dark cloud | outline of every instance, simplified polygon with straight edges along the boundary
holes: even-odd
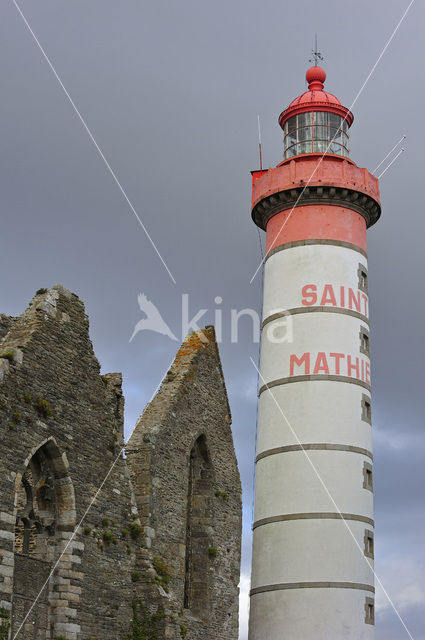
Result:
[[[11,2],[2,4],[0,11],[0,171],[2,202],[2,238],[0,254],[1,312],[18,315],[37,289],[60,282],[80,295],[90,316],[93,342],[104,371],[121,370],[124,375],[127,435],[162,377],[176,350],[176,343],[162,336],[139,334],[130,345],[129,338],[138,319],[137,292],[144,292],[153,300],[175,333],[180,331],[180,294],[189,292],[191,309],[209,308],[204,321],[214,322],[215,296],[220,295],[226,319],[232,308],[260,308],[261,277],[248,284],[260,260],[258,233],[250,219],[250,170],[257,167],[256,114],[261,114],[265,165],[274,165],[281,160],[281,134],[276,121],[279,112],[305,88],[304,75],[316,31],[326,59],[327,87],[349,107],[408,3],[395,0],[336,3],[330,0],[289,3],[250,0],[165,2],[54,0],[38,3],[22,0],[22,9],[177,280],[173,285]],[[422,57],[417,49],[423,38],[424,6],[416,2],[355,106],[355,122],[351,132],[352,159],[372,170],[403,133],[407,135],[406,151],[382,179],[383,218],[369,234],[372,311],[376,474],[377,572],[384,577],[416,640],[423,638],[425,577],[413,568],[424,564],[423,521],[423,416],[424,218],[421,186],[423,179]],[[234,432],[244,489],[245,510],[244,577],[249,574],[249,548],[256,413],[256,373],[248,358],[259,355],[247,323],[237,345],[230,344],[227,331],[221,350],[234,419]],[[388,640],[408,637],[395,615],[383,604],[378,617],[377,638]]]

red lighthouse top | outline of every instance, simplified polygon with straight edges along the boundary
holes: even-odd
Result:
[[[286,121],[293,115],[310,111],[325,111],[339,115],[347,120],[348,128],[352,125],[354,118],[353,114],[345,107],[341,103],[337,97],[323,89],[326,78],[326,72],[320,66],[314,66],[306,71],[306,79],[308,83],[308,90],[293,100],[290,104],[287,109],[282,112],[279,118],[279,123],[283,130]]]
[[[279,123],[285,134],[284,142],[285,146],[284,159],[306,153],[328,153],[345,156],[349,156],[348,145],[348,128],[352,125],[354,117],[350,110],[343,106],[337,97],[323,89],[326,78],[326,72],[320,66],[313,66],[306,72],[306,79],[308,83],[308,90],[296,98],[279,116]]]
[[[276,238],[280,235],[289,242],[305,241],[307,226],[314,235],[309,238],[320,243],[325,238],[356,244],[351,227],[347,237],[338,236],[336,221],[343,211],[352,210],[364,218],[367,228],[378,220],[381,210],[379,198],[379,182],[367,169],[358,167],[348,156],[348,131],[353,121],[353,114],[333,95],[323,90],[326,74],[322,67],[314,66],[307,71],[308,90],[294,100],[279,117],[279,123],[284,131],[284,160],[274,167],[252,171],[252,216],[255,223],[264,230],[268,229],[268,223],[283,212],[289,211],[287,220],[292,219],[281,235],[286,223],[281,216],[275,228],[279,229]],[[310,211],[317,223],[297,226],[300,235],[289,238],[288,232],[291,225],[296,224],[303,214],[297,215],[304,208]],[[333,211],[333,222],[325,222],[323,214],[324,209]],[[341,218],[352,219],[344,213]]]

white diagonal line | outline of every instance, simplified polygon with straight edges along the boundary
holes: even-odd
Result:
[[[312,460],[300,440],[297,434],[279,404],[271,388],[267,387],[268,390],[281,415],[285,421],[305,456],[307,460],[332,503],[341,518],[359,550],[362,557],[372,571],[375,578],[407,633],[410,639],[414,640],[391,598],[376,573],[368,558],[364,555],[364,551],[361,547],[347,522],[343,517],[342,513]],[[259,369],[252,358],[250,357],[251,362],[258,374],[264,384],[267,384]]]
[[[291,210],[274,239],[265,256],[257,268],[250,281],[251,285],[262,265],[266,260],[268,255],[275,245],[277,240],[285,227],[298,203],[317,171],[335,138],[340,130],[339,128],[329,143],[327,148],[320,158],[315,167],[307,182],[304,186]],[[396,34],[415,0],[411,0],[388,40],[359,90],[350,107],[348,112],[342,121],[346,121],[348,114],[352,109],[356,103],[386,51]]]
[[[74,530],[70,539],[61,553],[36,597],[32,603],[16,633],[14,635],[12,640],[15,640],[22,629],[25,623],[39,599],[44,589],[47,585],[56,568],[69,547],[71,543],[74,539],[81,526],[107,481],[120,457],[124,453],[125,449],[129,442],[134,431],[134,429],[127,442],[124,444],[110,468],[104,479],[97,490],[80,520]],[[165,372],[164,374],[146,406],[150,404],[160,387],[165,376]],[[166,371],[168,371],[172,363],[171,362]]]
[[[379,168],[392,153],[398,146],[406,137],[406,135],[403,135],[400,139],[387,154],[375,168],[372,173],[375,174],[376,172]]]
[[[379,180],[387,171],[397,159],[405,150],[403,147],[392,160],[388,165],[382,172],[378,177]]]
[[[80,112],[63,83],[52,63],[35,34],[19,6],[15,0],[12,1],[21,17],[50,68],[87,133],[122,194],[148,239],[174,284],[176,284],[176,280],[171,272],[148,231],[113,170],[96,140]]]
[[[104,486],[116,464],[123,452],[126,445],[124,445],[113,463],[103,481],[92,499],[78,524],[75,528],[70,539],[61,553],[42,586],[38,594],[29,608],[22,622],[17,631],[13,636],[13,640],[15,640],[21,631],[25,623],[39,599],[42,592],[49,582],[50,579],[70,545],[74,539],[79,529]]]

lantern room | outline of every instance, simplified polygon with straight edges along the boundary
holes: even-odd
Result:
[[[326,79],[326,73],[321,67],[315,66],[307,70],[306,77],[308,85],[308,90],[293,101],[286,110],[282,112],[279,118],[279,123],[284,132],[284,160],[300,154],[331,154],[348,157],[349,153],[349,128],[353,122],[354,118],[350,110],[343,106],[336,96],[324,90],[324,83]]]

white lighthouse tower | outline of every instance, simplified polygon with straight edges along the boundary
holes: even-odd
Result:
[[[259,406],[249,640],[369,640],[374,637],[373,514],[373,490],[368,288],[366,230],[380,218],[378,179],[348,159],[348,131],[354,117],[334,95],[324,91],[325,71],[316,65],[307,71],[308,91],[294,100],[278,119],[284,133],[284,160],[277,167],[253,172],[252,215],[255,223],[267,233],[267,252],[265,266]],[[283,340],[282,321],[293,324]]]

